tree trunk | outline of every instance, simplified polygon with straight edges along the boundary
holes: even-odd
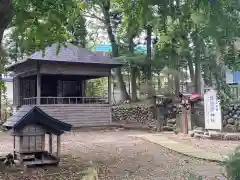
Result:
[[[137,81],[136,83],[137,79],[136,75],[137,73],[137,67],[131,67],[131,74],[130,72],[131,76],[131,82],[132,96],[132,101],[137,101],[138,100],[137,95]]]
[[[195,86],[195,93],[201,93],[201,65],[200,58],[202,45],[200,39],[199,34],[198,36],[198,31],[196,30],[193,35],[193,39],[195,55],[195,78],[194,82]]]
[[[158,89],[158,93],[159,91],[160,90],[162,86],[160,73],[159,73],[157,78],[157,82],[158,86],[157,85]]]
[[[187,58],[187,61],[190,74],[191,81],[194,83],[195,79],[195,77],[193,65],[192,58],[189,52],[186,58]]]
[[[201,93],[201,71],[200,62],[198,58],[196,58],[195,67],[195,93]]]
[[[204,65],[203,68],[203,73],[204,71],[203,75],[204,73],[203,79],[205,84],[210,87],[212,86],[212,76],[211,71],[209,65]]]
[[[131,97],[133,102],[136,101],[137,101],[137,81],[136,83],[137,79],[137,67],[135,67],[133,63],[130,63],[130,73],[131,83],[131,87],[132,97]],[[134,53],[134,44],[133,40],[134,36],[133,36],[129,38],[129,50],[133,55]]]
[[[3,35],[4,32],[11,21],[12,17],[12,11],[13,9],[12,0],[0,0],[0,44],[2,43]]]
[[[180,79],[178,75],[175,75],[174,78],[175,93],[175,96],[178,96],[180,92]],[[176,61],[175,67],[178,74],[179,71],[180,73],[180,59],[179,58],[181,57],[177,56],[175,57]]]
[[[147,26],[146,30],[147,32],[147,38],[146,36],[147,44],[147,50],[146,65],[146,69],[145,74],[146,72],[146,80],[151,81],[152,77],[151,68],[151,62],[152,50],[151,46],[152,42],[151,38],[152,34],[152,28],[151,26]]]
[[[113,33],[113,31],[110,20],[110,12],[109,14],[110,6],[110,1],[108,0],[103,3],[103,7],[102,10],[104,17],[104,22],[107,29],[108,36],[112,47],[112,56],[114,57],[118,57],[119,55],[118,49],[118,45],[117,45],[115,37]],[[129,100],[130,100],[130,97],[128,93],[127,94],[126,86],[123,79],[121,71],[121,68],[116,68],[116,78],[119,85],[121,99],[122,101]]]

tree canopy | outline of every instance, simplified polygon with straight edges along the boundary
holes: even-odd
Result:
[[[200,92],[201,77],[206,85],[211,86],[215,86],[219,89],[228,89],[223,79],[216,78],[222,76],[226,68],[236,70],[240,69],[237,43],[239,40],[239,2],[236,0],[231,1],[229,0],[214,1],[204,0],[200,1],[196,0],[165,0],[161,1],[153,0],[136,0],[132,1],[126,0],[90,0],[86,1],[78,0],[56,0],[58,1],[42,0],[27,1],[5,0],[0,10],[0,39],[2,43],[3,32],[9,28],[11,32],[10,38],[12,45],[8,52],[11,59],[17,59],[15,55],[19,56],[24,53],[29,53],[41,49],[56,42],[64,44],[67,40],[86,48],[88,32],[86,25],[86,19],[90,18],[101,22],[107,34],[112,47],[112,54],[113,58],[125,60],[126,66],[122,69],[117,69],[115,73],[117,81],[121,90],[122,99],[137,99],[136,92],[139,87],[137,82],[144,82],[152,79],[156,74],[160,75],[161,70],[168,68],[168,79],[173,81],[175,94],[180,91],[179,84],[182,80],[180,76],[186,68],[189,72],[191,81],[195,86],[195,91]],[[122,74],[127,72],[131,73],[131,85],[133,90],[130,96],[126,89],[126,86]],[[133,50],[142,40],[146,47],[146,54]]]

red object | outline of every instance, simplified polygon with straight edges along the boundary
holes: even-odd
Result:
[[[202,100],[202,98],[200,94],[192,94],[189,99],[190,99],[191,102],[195,102],[201,100]]]
[[[199,99],[201,98],[201,95],[199,94],[193,94],[190,96],[190,100]]]

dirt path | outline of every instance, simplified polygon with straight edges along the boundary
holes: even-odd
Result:
[[[187,179],[189,173],[192,173],[203,176],[205,180],[213,180],[218,179],[222,171],[221,167],[215,163],[211,163],[194,159],[171,152],[162,147],[140,139],[129,138],[128,135],[143,133],[144,132],[128,131],[94,131],[92,132],[88,132],[68,133],[63,136],[62,151],[63,154],[71,154],[76,157],[79,157],[86,162],[93,161],[101,162],[108,165],[108,173],[107,177],[100,177],[101,180],[145,180],[182,180]],[[5,152],[11,148],[10,136],[2,136],[1,141],[1,146],[0,150]]]
[[[220,154],[225,156],[230,154],[233,153],[236,148],[239,147],[239,141],[231,141],[223,140],[225,141],[220,140],[204,139],[189,137],[188,135],[180,134],[180,133],[176,135],[174,133],[170,132],[165,132],[161,134],[175,141],[190,145],[200,149],[202,149],[206,151]]]

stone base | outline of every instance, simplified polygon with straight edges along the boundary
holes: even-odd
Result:
[[[189,133],[190,136],[195,138],[204,139],[218,140],[235,141],[240,141],[240,133],[232,133],[216,132],[200,133],[196,133],[195,131],[193,135],[191,130],[191,133]]]

